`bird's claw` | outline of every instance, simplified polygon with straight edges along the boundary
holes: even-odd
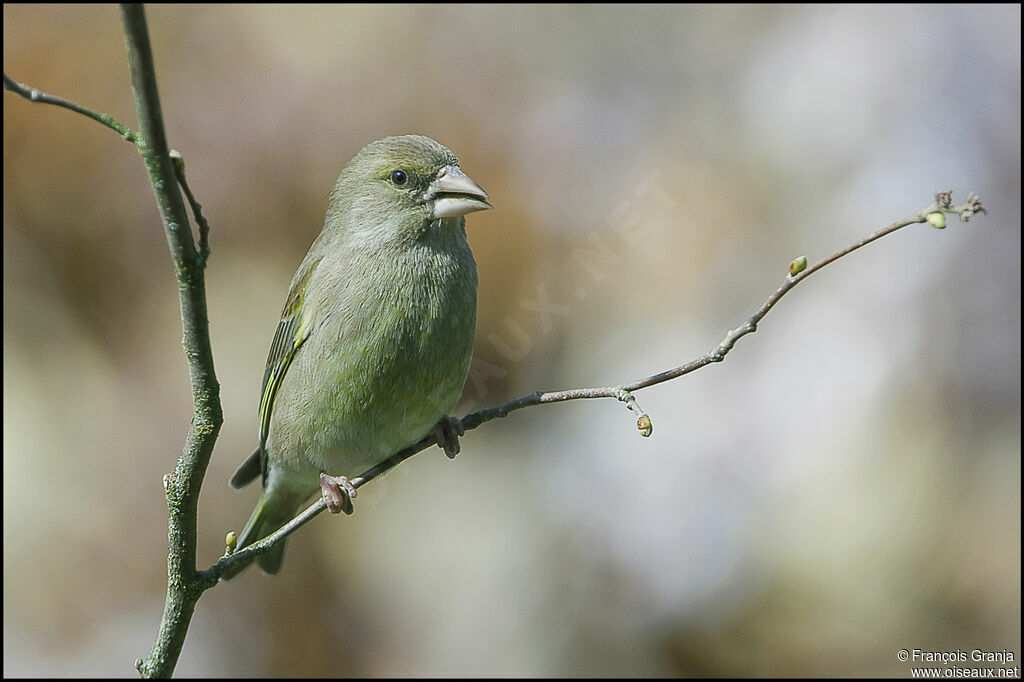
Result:
[[[335,514],[342,512],[351,516],[354,510],[352,499],[357,496],[357,490],[346,476],[330,476],[321,471],[320,476],[320,487],[329,512]]]
[[[440,448],[443,449],[447,457],[452,459],[460,452],[461,448],[458,438],[465,434],[465,430],[460,419],[446,415],[440,419],[431,432]]]

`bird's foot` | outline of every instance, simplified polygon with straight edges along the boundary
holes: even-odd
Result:
[[[320,487],[329,512],[335,514],[342,512],[351,516],[354,510],[352,499],[357,496],[357,490],[346,476],[330,476],[321,471],[320,476]]]
[[[458,438],[464,434],[465,430],[460,419],[447,415],[442,417],[432,430],[431,433],[435,438],[438,446],[444,450],[447,457],[453,459],[461,450],[460,444]]]

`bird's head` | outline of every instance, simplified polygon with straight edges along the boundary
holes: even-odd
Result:
[[[427,137],[416,135],[406,135],[385,138],[369,144],[356,155],[341,173],[332,196],[332,206],[351,238],[418,239],[462,223],[460,217],[471,212],[493,208],[486,200],[489,195],[460,169],[458,161],[450,149]]]

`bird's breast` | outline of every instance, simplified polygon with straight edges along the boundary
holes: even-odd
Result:
[[[303,445],[307,459],[334,474],[354,475],[420,439],[455,405],[467,376],[472,352],[476,315],[477,282],[475,263],[467,248],[463,251],[426,249],[358,263],[345,280],[324,288],[338,299],[317,302],[326,313],[302,351],[294,387],[281,386],[304,404],[312,441]],[[318,373],[311,363],[319,356],[332,371]]]

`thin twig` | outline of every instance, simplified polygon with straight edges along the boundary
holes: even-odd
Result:
[[[118,133],[125,140],[137,144],[138,136],[136,132],[120,123],[109,114],[97,112],[74,102],[55,95],[49,94],[29,85],[15,81],[4,72],[3,77],[3,84],[4,88],[21,96],[31,101],[49,104],[66,108],[91,118],[110,128]]]
[[[182,155],[177,150],[171,149],[170,154],[177,180],[185,194],[193,213],[194,218],[198,227],[199,236],[198,241],[198,262],[201,267],[205,267],[209,256],[209,244],[208,240],[210,228],[208,223],[202,212],[202,207],[189,188],[185,174],[185,164]]]

